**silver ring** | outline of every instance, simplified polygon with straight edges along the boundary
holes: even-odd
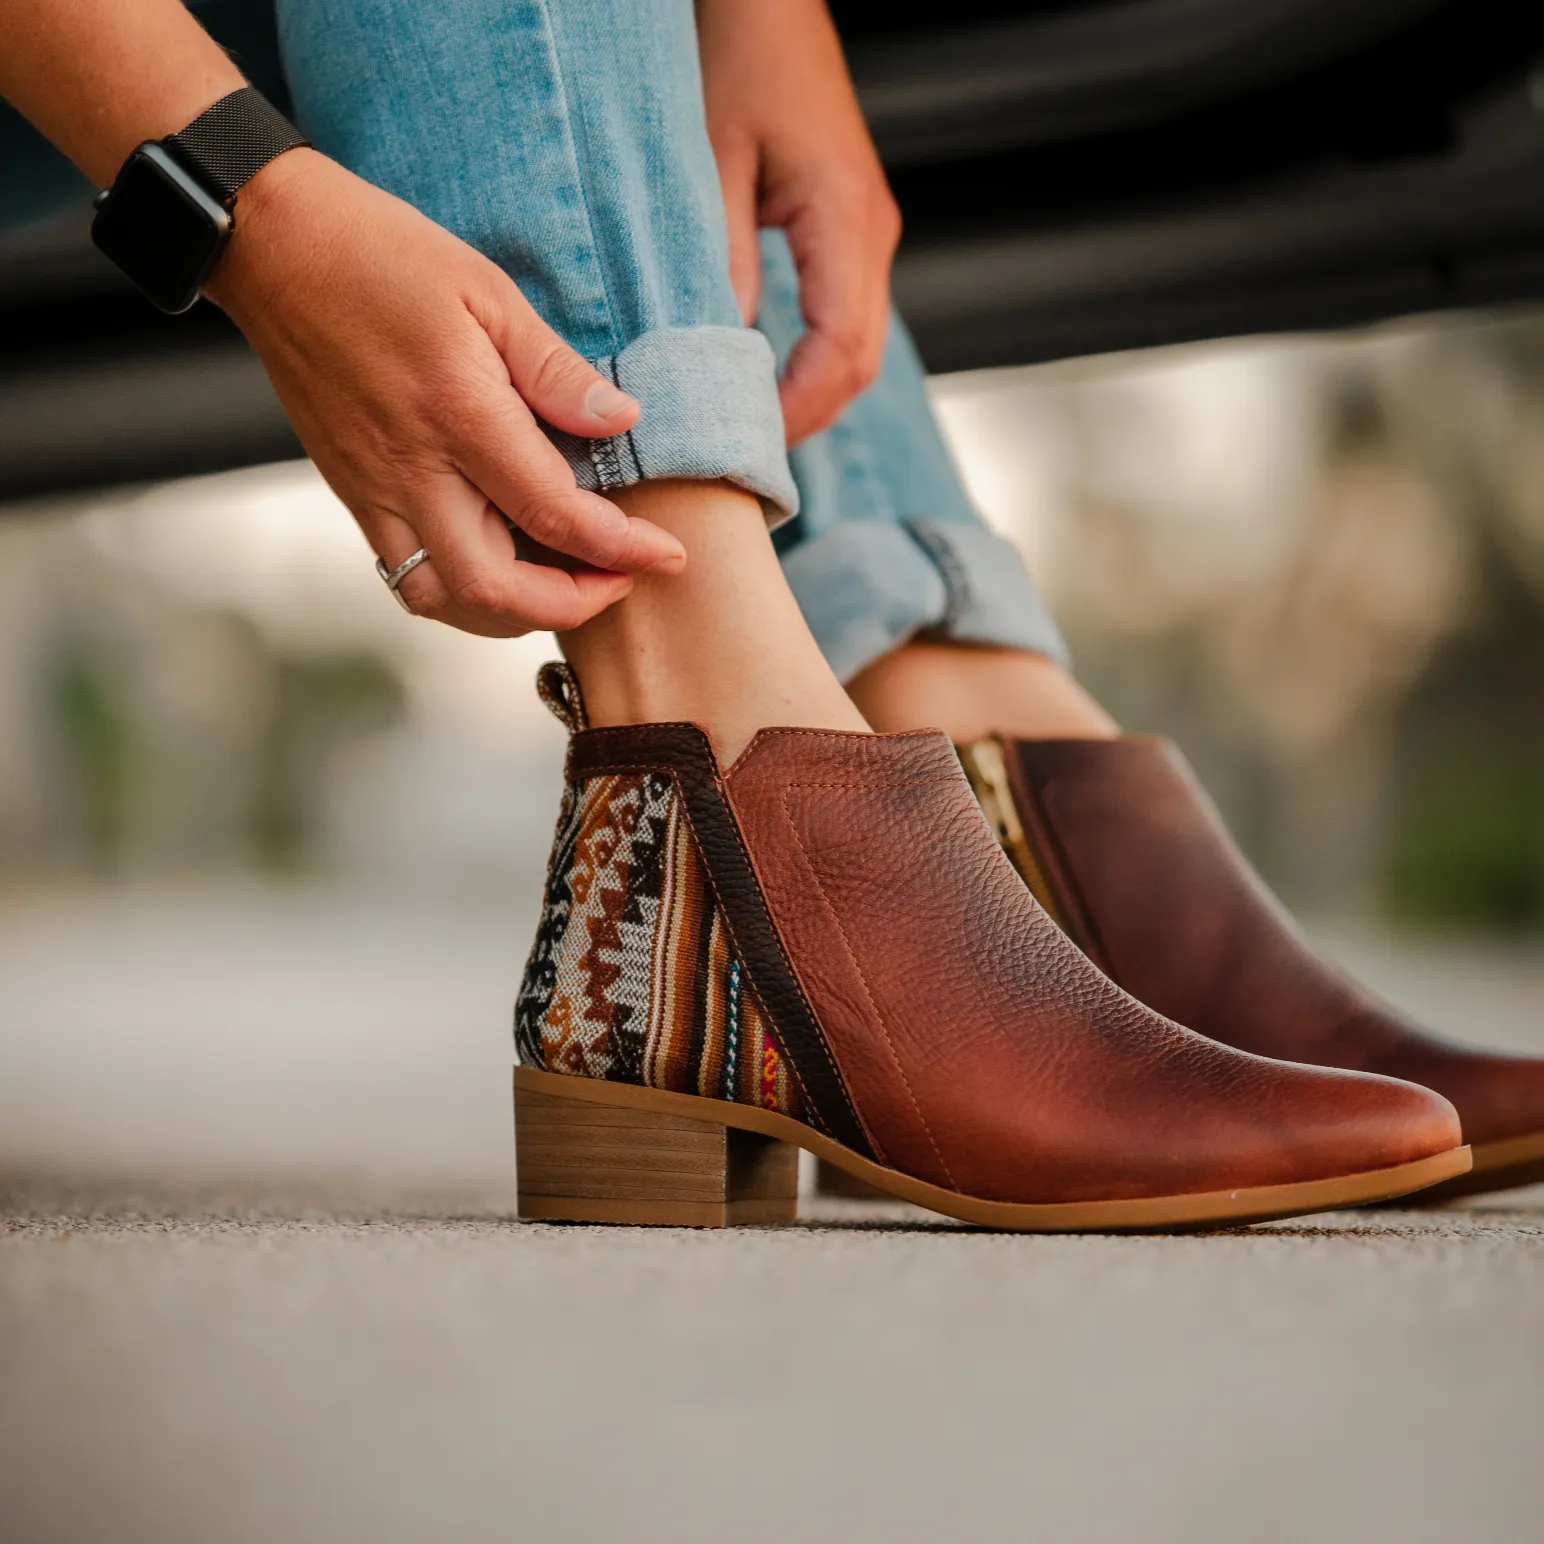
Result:
[[[426,549],[420,548],[393,569],[388,569],[384,561],[377,557],[375,567],[378,574],[404,610],[410,614],[414,614],[412,608],[400,591],[401,581],[414,569],[428,558]]]

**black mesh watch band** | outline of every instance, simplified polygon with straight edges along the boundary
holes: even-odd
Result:
[[[247,86],[222,97],[180,131],[162,142],[224,202],[229,204],[240,187],[271,160],[290,149],[310,143],[255,87]]]

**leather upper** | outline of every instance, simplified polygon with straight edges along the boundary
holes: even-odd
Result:
[[[1447,1102],[1410,1084],[1276,1063],[1221,1046],[1156,1014],[1108,980],[1041,909],[994,842],[946,736],[935,732],[879,736],[788,729],[763,731],[724,778],[724,787],[776,928],[879,1161],[933,1183],[990,1199],[1045,1202],[1166,1195],[1285,1183],[1388,1167],[1452,1148],[1460,1139]]]
[[[1245,860],[1177,749],[1162,740],[1130,737],[1121,740],[1008,741],[1008,764],[1016,808],[1069,934],[1116,982],[1151,1008],[1213,1039],[1263,1056],[1409,1079],[1441,1092],[1458,1107],[1466,1140],[1481,1143],[1544,1130],[1544,1060],[1488,1054],[1449,1044],[1421,1032],[1322,960]]]

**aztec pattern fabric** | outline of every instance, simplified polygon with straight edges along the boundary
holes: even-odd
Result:
[[[514,1014],[520,1061],[543,1070],[631,1083],[761,1106],[799,1118],[799,1090],[728,934],[673,777],[656,773],[600,775],[566,788],[549,868],[541,920]]]

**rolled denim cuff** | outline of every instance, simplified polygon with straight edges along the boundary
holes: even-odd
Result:
[[[984,526],[913,518],[898,523],[878,520],[843,522],[804,541],[783,555],[783,569],[823,652],[838,677],[845,681],[917,633],[1038,652],[1065,666],[1070,662],[1065,642],[1030,579],[1017,548]]]
[[[774,527],[798,512],[798,494],[788,463],[773,351],[764,336],[752,329],[706,325],[660,329],[642,334],[617,354],[595,361],[597,368],[639,401],[642,411],[635,428],[609,439],[583,439],[546,426],[548,435],[568,459],[580,486],[600,493],[658,479],[726,480],[757,496]]]

